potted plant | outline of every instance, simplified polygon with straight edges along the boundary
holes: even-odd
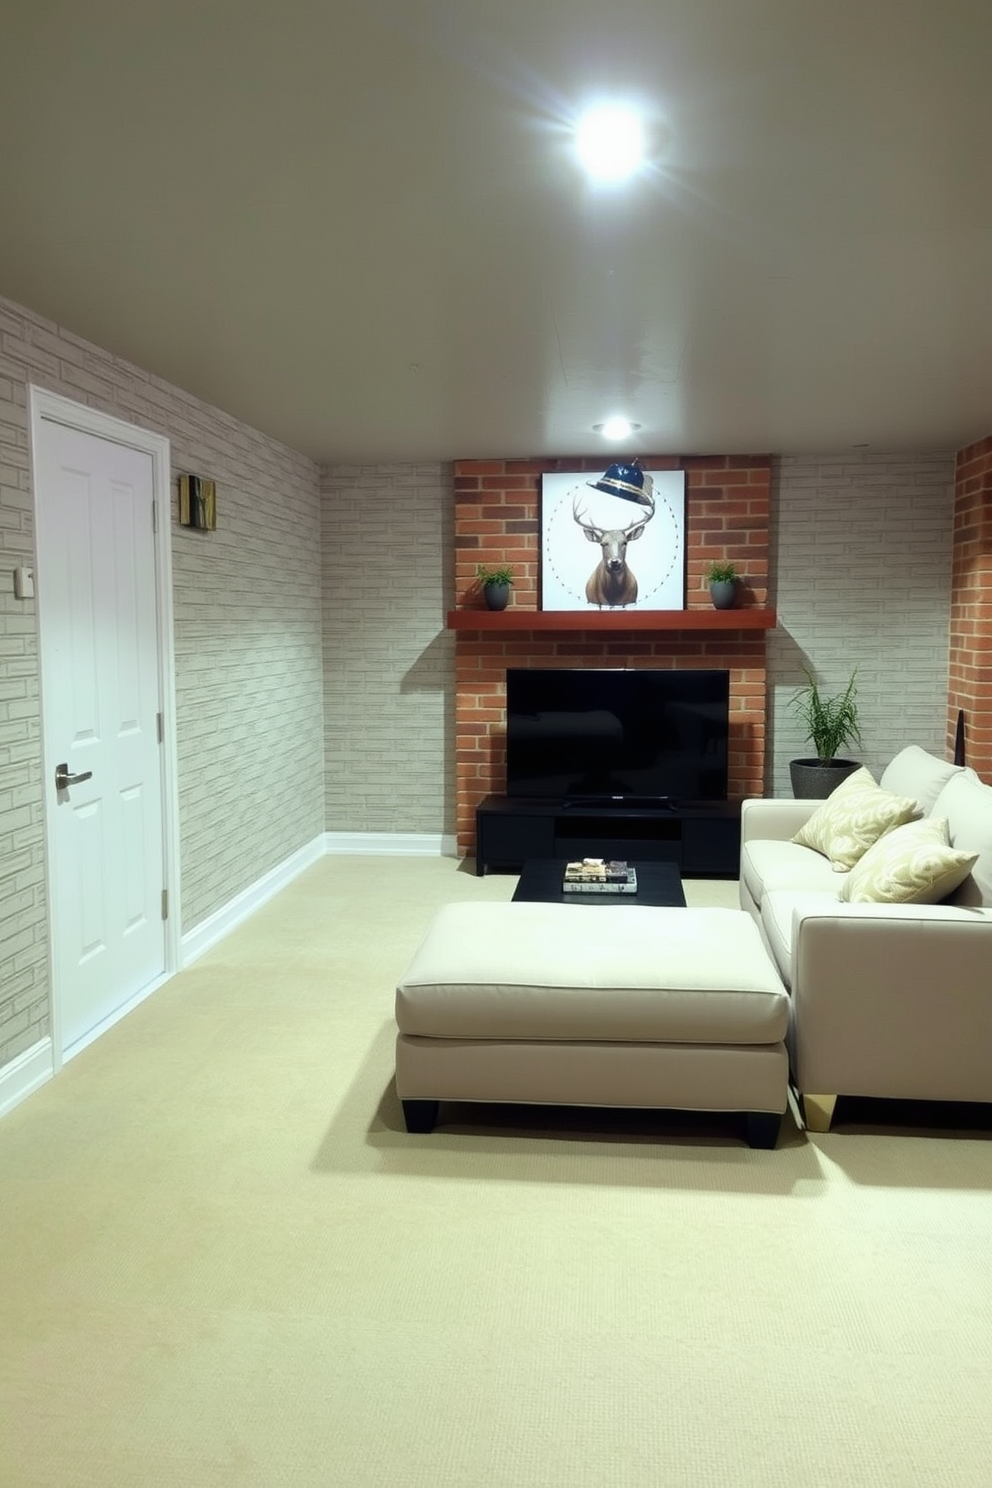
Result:
[[[487,605],[492,610],[506,609],[513,580],[512,568],[505,564],[492,567],[480,564],[477,568],[477,578]]]
[[[709,568],[708,579],[713,606],[721,609],[733,607],[735,601],[738,575],[734,562],[713,562]]]
[[[861,740],[857,701],[857,667],[853,671],[843,692],[830,697],[822,694],[812,674],[804,667],[807,682],[792,696],[789,704],[796,712],[807,731],[806,736],[814,745],[817,757],[795,759],[789,763],[794,797],[806,799],[825,799],[841,781],[859,767],[859,762],[838,757],[838,752],[847,742]]]

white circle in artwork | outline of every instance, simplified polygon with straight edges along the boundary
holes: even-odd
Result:
[[[639,537],[631,539],[626,555],[629,571],[637,584],[635,606],[651,609],[650,601],[669,585],[683,560],[682,517],[662,482],[655,482],[655,511],[653,516],[633,502],[595,489],[587,478],[575,485],[562,486],[545,515],[543,561],[546,571],[543,590],[554,589],[554,601],[545,608],[584,608],[595,604],[585,593],[603,555],[594,537],[588,537],[575,516],[577,511],[585,524],[602,532],[630,530],[645,522]],[[685,603],[681,589],[663,601],[664,607],[677,608]]]

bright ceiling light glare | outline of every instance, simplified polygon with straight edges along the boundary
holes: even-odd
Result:
[[[621,416],[612,416],[604,422],[593,426],[595,432],[600,433],[606,439],[615,441],[627,438],[635,431],[640,428],[639,424],[634,423]]]
[[[644,154],[644,137],[641,122],[630,110],[605,106],[590,110],[580,119],[576,133],[576,141],[579,157],[586,170],[593,179],[604,182],[617,182],[629,178],[642,163]]]

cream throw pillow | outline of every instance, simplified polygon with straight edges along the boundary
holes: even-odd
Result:
[[[855,902],[935,904],[941,901],[962,883],[977,860],[978,854],[961,851],[950,847],[947,819],[926,818],[899,827],[877,840],[852,868],[839,892],[839,900]]]
[[[869,771],[862,767],[844,780],[814,813],[792,840],[827,856],[836,872],[848,871],[876,841],[885,833],[921,815],[915,800],[882,790],[875,782]]]
[[[897,754],[882,773],[879,782],[882,789],[917,799],[924,814],[932,813],[939,793],[950,780],[963,772],[964,767],[951,764],[915,745],[909,745]]]

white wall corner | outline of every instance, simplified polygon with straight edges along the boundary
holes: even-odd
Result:
[[[53,1047],[50,1037],[46,1036],[9,1062],[0,1072],[0,1117],[5,1115],[53,1077],[54,1069]]]
[[[322,834],[318,836],[282,862],[182,936],[180,968],[187,967],[224,938],[308,868],[320,859],[326,851]]]

